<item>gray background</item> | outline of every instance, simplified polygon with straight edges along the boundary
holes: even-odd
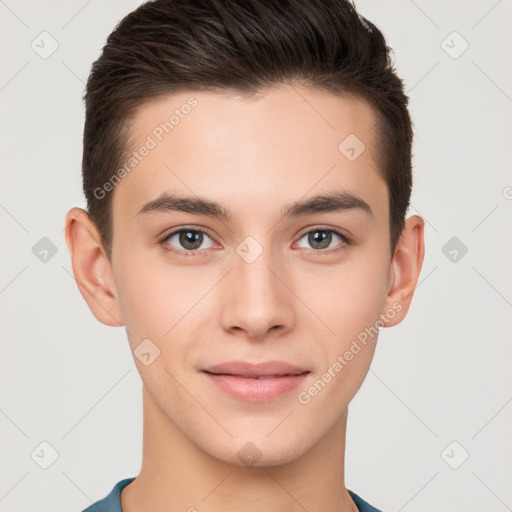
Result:
[[[370,374],[350,406],[346,466],[346,486],[385,511],[512,511],[512,449],[511,322],[512,185],[510,144],[512,140],[511,1],[393,1],[363,0],[356,2],[362,14],[381,27],[395,53],[396,66],[407,85],[415,128],[415,183],[411,212],[425,217],[427,252],[416,294],[407,319],[396,328],[382,330]],[[124,328],[106,327],[95,320],[75,285],[63,231],[65,214],[71,206],[84,206],[80,178],[81,142],[84,116],[81,98],[90,67],[115,24],[141,2],[131,0],[48,1],[0,0],[0,129],[1,179],[0,200],[1,244],[0,289],[2,340],[0,359],[0,428],[2,439],[0,458],[0,512],[61,512],[82,509],[106,495],[117,481],[139,473],[142,443],[141,381],[129,350]]]

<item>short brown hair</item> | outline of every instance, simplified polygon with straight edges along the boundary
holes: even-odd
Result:
[[[113,235],[111,193],[99,197],[98,190],[113,177],[129,151],[129,125],[137,109],[158,96],[185,91],[204,90],[254,95],[280,83],[294,83],[338,94],[352,94],[367,101],[372,106],[377,118],[379,169],[387,185],[389,196],[391,253],[403,229],[412,189],[411,152],[413,132],[402,82],[395,72],[384,36],[371,22],[359,15],[351,2],[343,0],[155,0],[144,3],[120,21],[109,36],[100,56],[93,64],[84,95],[86,111],[83,141],[82,177],[88,212],[99,231],[102,243],[110,260]]]

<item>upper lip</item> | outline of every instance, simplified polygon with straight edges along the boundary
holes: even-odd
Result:
[[[230,361],[203,369],[206,373],[244,376],[250,377],[269,376],[297,375],[310,371],[306,368],[281,361],[269,361],[255,364],[242,361]]]

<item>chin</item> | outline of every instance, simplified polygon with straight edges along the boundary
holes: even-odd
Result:
[[[308,448],[301,449],[293,443],[293,439],[288,438],[287,441],[292,444],[287,445],[278,437],[271,442],[268,439],[260,441],[257,435],[252,437],[253,441],[249,441],[246,439],[234,438],[231,446],[216,446],[206,450],[211,456],[226,463],[240,467],[245,467],[249,468],[278,466],[290,463],[299,458]]]

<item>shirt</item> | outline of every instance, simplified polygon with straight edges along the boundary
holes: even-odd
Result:
[[[107,496],[101,500],[94,503],[81,512],[122,512],[120,496],[122,489],[135,479],[135,477],[124,479],[118,482]],[[352,491],[347,489],[350,495],[358,508],[359,512],[381,512],[381,511],[372,506]]]

